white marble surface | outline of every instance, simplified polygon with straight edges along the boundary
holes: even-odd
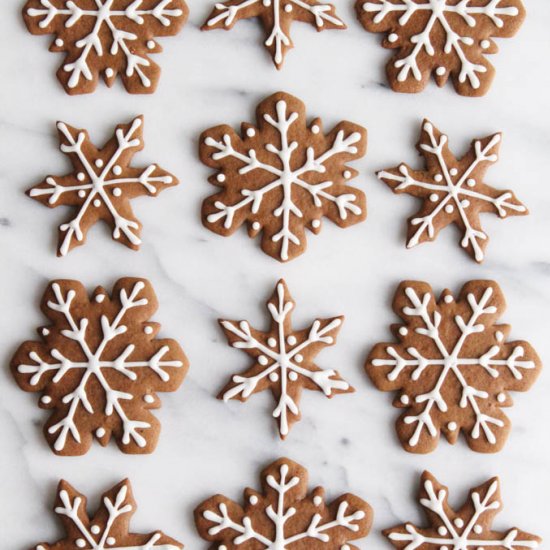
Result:
[[[378,46],[379,37],[364,32],[355,19],[351,0],[336,2],[349,30],[319,34],[299,23],[292,28],[296,47],[278,73],[260,44],[261,30],[255,22],[241,22],[231,33],[198,31],[210,9],[211,1],[189,0],[191,18],[179,37],[163,40],[164,53],[157,57],[164,71],[155,96],[128,96],[120,86],[79,97],[67,97],[53,75],[62,57],[46,51],[51,38],[28,35],[20,17],[21,0],[3,0],[0,30],[3,81],[0,91],[0,249],[2,254],[0,328],[2,367],[0,378],[0,547],[16,550],[63,534],[50,511],[57,480],[62,477],[93,497],[125,476],[130,476],[140,505],[133,524],[136,531],[161,528],[193,550],[208,547],[196,534],[192,520],[193,506],[217,491],[237,499],[246,485],[256,486],[259,469],[279,456],[291,457],[309,468],[312,484],[324,484],[330,497],[351,490],[368,500],[376,511],[372,536],[358,543],[359,548],[390,548],[378,532],[396,523],[421,517],[412,499],[421,471],[427,468],[453,487],[453,502],[458,504],[469,487],[497,473],[502,478],[505,509],[494,524],[496,528],[520,527],[550,539],[548,496],[550,492],[550,374],[546,368],[530,394],[516,394],[516,406],[509,411],[513,424],[512,435],[501,454],[484,456],[471,452],[462,441],[453,447],[444,442],[429,456],[409,456],[397,443],[392,426],[397,413],[388,395],[374,390],[361,368],[371,344],[388,337],[388,325],[396,319],[388,306],[397,283],[406,277],[427,280],[437,288],[457,289],[470,278],[494,278],[503,286],[509,306],[503,321],[513,324],[512,337],[529,338],[545,362],[550,362],[550,248],[547,241],[550,230],[550,111],[547,104],[550,85],[550,3],[546,0],[527,0],[528,19],[516,39],[500,41],[501,53],[493,58],[498,74],[489,95],[472,101],[432,86],[422,95],[397,95],[384,86],[383,67],[389,53]],[[127,456],[98,444],[83,458],[57,458],[50,452],[40,431],[47,414],[36,407],[36,396],[20,392],[8,372],[9,360],[17,345],[44,321],[36,306],[47,280],[60,277],[80,279],[88,286],[107,285],[124,275],[148,276],[160,298],[161,334],[178,338],[191,360],[191,370],[179,393],[163,394],[160,418],[164,429],[156,452],[150,456]],[[369,155],[354,165],[362,173],[355,183],[367,191],[369,211],[367,222],[343,231],[327,222],[318,237],[310,236],[308,253],[284,266],[268,257],[242,232],[227,240],[203,229],[199,217],[200,202],[213,190],[206,181],[210,171],[197,160],[197,135],[212,124],[250,120],[257,101],[281,88],[306,100],[310,116],[322,116],[327,126],[347,118],[369,127]],[[137,157],[141,164],[154,160],[178,175],[183,184],[153,200],[134,200],[134,209],[145,226],[142,249],[138,254],[112,241],[104,227],[91,230],[88,243],[62,260],[55,257],[56,226],[68,213],[62,208],[51,211],[25,197],[23,191],[45,175],[65,170],[69,166],[56,147],[55,120],[87,128],[98,143],[107,138],[114,124],[144,113],[146,150]],[[417,162],[414,146],[420,120],[426,115],[450,135],[455,151],[463,151],[472,137],[504,131],[501,161],[489,171],[487,181],[503,187],[510,185],[531,209],[531,216],[503,221],[487,214],[482,222],[492,237],[486,262],[478,267],[457,246],[457,232],[448,228],[435,243],[408,250],[404,246],[405,218],[416,208],[414,199],[395,196],[373,176],[373,171],[402,161]],[[311,391],[302,397],[303,417],[285,442],[278,441],[270,415],[272,400],[267,393],[254,396],[247,405],[223,403],[213,398],[230,374],[247,366],[246,356],[227,347],[215,321],[219,317],[248,318],[257,325],[267,322],[262,306],[278,277],[285,276],[299,305],[294,319],[298,326],[317,315],[345,314],[347,318],[337,346],[320,354],[319,365],[337,367],[358,391],[329,400]]]

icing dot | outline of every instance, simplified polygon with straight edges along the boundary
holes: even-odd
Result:
[[[78,195],[80,198],[84,198],[86,196],[86,192],[84,190],[80,190],[78,191]]]
[[[323,500],[321,496],[317,495],[313,498],[313,502],[315,506],[319,506],[322,504]]]
[[[78,171],[77,176],[78,181],[84,181],[85,177],[85,174],[83,172],[79,172]]]
[[[58,37],[55,41],[55,45],[58,47],[62,47],[64,44],[64,43],[63,39],[59,38]]]
[[[456,422],[450,422],[449,424],[448,422],[447,428],[451,431],[455,431],[457,429],[457,425]]]
[[[116,539],[113,537],[108,537],[106,541],[108,545],[114,545],[116,543]]]
[[[320,127],[317,125],[313,125],[311,128],[312,133],[315,134],[319,134],[320,130]]]
[[[452,168],[451,170],[450,168],[450,175],[452,176],[456,176],[458,174],[458,170],[456,168]]]
[[[102,303],[104,301],[105,297],[105,295],[103,294],[99,294],[95,297],[95,301],[98,303]]]
[[[52,402],[52,398],[50,396],[44,395],[46,396],[41,397],[40,401],[42,402],[40,403],[46,404],[46,405],[51,403]]]
[[[350,550],[350,546],[346,544],[345,544],[341,546],[340,550]]]
[[[474,187],[476,184],[476,182],[474,178],[470,178],[466,180],[468,181],[466,182],[469,187]]]
[[[256,134],[256,132],[254,128],[248,128],[246,131],[246,135],[249,137],[254,137]]]
[[[506,395],[503,393],[499,393],[497,396],[497,401],[500,403],[504,403],[506,400]]]
[[[351,171],[347,170],[345,171],[344,171],[343,175],[345,179],[350,179],[352,175]]]
[[[442,66],[441,66],[436,69],[436,73],[438,76],[442,76],[446,74],[446,68]]]
[[[441,545],[440,550],[449,550],[447,546],[442,546]]]
[[[120,197],[122,194],[122,192],[120,188],[114,188],[112,192],[115,197]]]
[[[155,48],[156,44],[154,40],[149,40],[147,43],[147,48],[152,50],[153,49]]]
[[[104,161],[101,159],[97,159],[95,162],[95,166],[99,168],[103,167],[104,165]]]
[[[217,175],[216,178],[218,182],[224,182],[226,180],[226,176],[223,174],[221,173]]]
[[[119,175],[122,173],[122,169],[119,165],[115,165],[113,168],[113,173],[118,176]]]
[[[289,379],[292,381],[296,381],[298,378],[298,374],[296,372],[292,371],[290,371],[288,375]]]
[[[269,347],[274,348],[277,344],[276,338],[270,337],[267,342]]]
[[[444,302],[448,304],[452,303],[453,301],[454,300],[452,295],[448,294],[444,296]]]
[[[480,534],[483,532],[483,527],[481,525],[477,524],[476,524],[473,529],[475,533],[479,535]]]
[[[145,394],[147,395],[144,395],[143,399],[145,403],[151,404],[155,402],[155,397],[149,394]]]
[[[285,11],[285,12],[289,13],[292,12],[293,8],[291,4],[287,4],[284,9]]]
[[[406,336],[408,333],[408,329],[405,327],[400,327],[399,330],[399,334],[403,336]]]
[[[262,2],[264,6],[269,7],[271,4],[271,0],[263,0]]]
[[[49,329],[45,328],[43,328],[41,332],[43,336],[46,336],[50,334],[50,333]]]
[[[258,503],[258,497],[256,495],[252,495],[249,499],[250,504],[254,505]]]
[[[93,534],[99,534],[100,532],[100,527],[97,525],[93,525],[91,528],[92,535]]]
[[[456,518],[454,521],[454,525],[459,528],[462,528],[464,525],[464,520],[463,522],[462,518]]]
[[[321,225],[321,221],[317,219],[316,219],[311,222],[312,226],[314,229],[318,229]]]
[[[93,202],[94,207],[100,207],[101,205],[101,200],[99,199],[95,199]]]
[[[258,222],[253,222],[252,227],[253,230],[255,231],[259,231],[261,227],[261,224]]]
[[[277,373],[276,372],[272,372],[271,374],[270,372],[269,379],[273,382],[277,382],[279,379],[279,377]]]
[[[405,395],[402,395],[400,398],[400,402],[404,405],[408,405],[410,403],[410,399],[409,396]]]
[[[144,327],[144,333],[149,335],[153,333],[154,330],[152,326],[148,325]]]
[[[490,47],[491,43],[489,40],[485,39],[480,42],[481,49],[487,49]]]
[[[78,539],[76,539],[75,543],[77,547],[82,548],[84,548],[86,544],[84,539],[80,538]]]
[[[388,37],[388,41],[391,43],[393,43],[397,41],[399,37],[396,33],[391,33]]]
[[[297,356],[296,354],[294,358],[296,362],[297,363],[302,363],[303,359],[303,356],[301,354],[297,354]]]
[[[434,176],[434,180],[437,182],[441,182],[443,179],[443,178],[442,174],[437,174]]]
[[[98,438],[102,438],[105,436],[106,432],[104,428],[101,427],[96,430],[96,435]]]
[[[268,359],[266,356],[262,355],[261,354],[258,358],[258,361],[260,365],[264,366],[268,364]]]
[[[111,68],[107,68],[105,71],[105,73],[108,78],[112,78],[114,74],[114,70]]]
[[[504,335],[501,331],[497,331],[495,334],[495,338],[496,338],[498,342],[502,342],[504,339]]]
[[[218,550],[227,550],[227,547],[224,545],[220,545],[218,548]]]
[[[470,205],[470,201],[466,199],[465,199],[461,201],[461,206],[465,208],[466,208]]]
[[[448,532],[447,528],[443,526],[440,526],[438,529],[438,534],[442,536],[445,536]]]
[[[290,345],[295,345],[297,342],[297,340],[295,336],[289,336],[287,339],[287,343]]]
[[[431,202],[437,202],[439,198],[439,197],[436,193],[432,193],[429,198]]]
[[[453,205],[449,204],[446,206],[445,207],[445,212],[449,213],[449,214],[453,212],[454,210],[454,209]]]

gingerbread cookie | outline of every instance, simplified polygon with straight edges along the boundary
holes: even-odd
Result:
[[[501,408],[513,406],[509,391],[527,391],[533,384],[541,371],[541,362],[532,346],[524,341],[507,341],[511,326],[496,324],[506,307],[502,291],[495,282],[479,280],[465,283],[456,301],[449,290],[445,290],[438,301],[430,285],[417,281],[405,281],[399,285],[393,301],[393,309],[404,323],[391,326],[396,342],[375,344],[367,360],[366,372],[379,390],[397,392],[393,405],[404,410],[396,423],[397,434],[404,448],[409,452],[426,453],[436,449],[441,434],[453,445],[462,431],[470,449],[480,452],[495,452],[504,447],[511,425]]]
[[[54,510],[64,527],[66,533],[66,537],[52,544],[42,543],[35,546],[33,550],[80,550],[90,548],[96,550],[181,550],[184,545],[159,531],[147,534],[135,534],[130,532],[130,521],[137,508],[133,495],[130,482],[126,479],[103,494],[99,509],[93,517],[89,516],[87,509],[87,498],[73,488],[70,484],[63,480],[59,482]]]
[[[468,254],[478,262],[483,262],[485,255],[484,251],[488,243],[488,235],[482,230],[479,213],[488,212],[496,214],[501,218],[528,214],[528,210],[516,197],[512,191],[497,189],[483,182],[485,173],[490,165],[498,161],[498,153],[502,137],[499,133],[472,141],[471,147],[463,157],[457,158],[451,151],[448,145],[448,137],[435,128],[428,120],[424,120],[417,146],[418,153],[425,159],[425,170],[415,170],[403,163],[395,167],[378,172],[377,176],[397,194],[408,194],[423,200],[419,211],[408,219],[407,247],[410,248],[424,242],[435,240],[440,230],[454,223],[462,233],[460,245]]]
[[[179,183],[174,176],[155,164],[140,169],[130,166],[133,156],[144,147],[143,136],[143,117],[139,116],[130,123],[117,126],[113,137],[99,150],[92,144],[87,131],[74,128],[61,122],[57,123],[61,151],[69,157],[74,168],[70,174],[61,176],[50,176],[27,191],[28,196],[51,208],[61,205],[75,207],[75,216],[59,226],[58,256],[64,256],[73,248],[85,243],[87,230],[99,220],[105,221],[112,228],[112,238],[134,250],[139,249],[140,243],[141,225],[132,212],[130,200],[141,195],[155,196],[163,190]]]
[[[386,66],[387,77],[392,90],[399,92],[411,93],[422,92],[432,76],[438,86],[443,87],[450,78],[455,89],[462,96],[481,96],[488,92],[496,71],[485,56],[499,52],[494,38],[512,37],[519,29],[525,19],[525,10],[521,0],[356,0],[356,10],[359,20],[368,32],[385,33],[382,46],[396,51]]]
[[[344,30],[346,27],[342,20],[338,17],[334,6],[325,2],[316,0],[230,0],[217,3],[201,30],[223,29],[230,30],[239,20],[253,18],[260,18],[266,33],[265,47],[269,52],[277,69],[281,69],[286,53],[294,47],[290,34],[290,29],[292,21],[299,21],[315,25],[318,32],[329,29]]]
[[[200,137],[200,157],[203,163],[217,171],[208,181],[222,190],[206,199],[202,209],[203,224],[209,229],[223,236],[230,236],[242,225],[246,224],[250,238],[262,235],[261,244],[263,251],[279,261],[291,260],[306,250],[306,228],[318,235],[321,229],[321,219],[324,215],[340,227],[347,227],[366,219],[366,201],[364,193],[347,183],[359,173],[345,165],[364,156],[366,149],[366,129],[349,122],[342,122],[325,135],[320,119],[315,119],[308,125],[306,119],[305,105],[298,99],[282,91],[263,100],[257,107],[257,127],[243,122],[240,135],[229,126],[223,125],[206,130]]]
[[[464,550],[480,550],[486,548],[494,548],[512,550],[521,550],[537,548],[542,539],[513,527],[505,532],[492,530],[494,519],[502,508],[498,477],[493,478],[478,487],[471,489],[467,500],[459,510],[455,511],[448,503],[449,489],[437,481],[435,477],[428,472],[424,472],[421,478],[418,500],[424,509],[429,525],[421,528],[409,523],[388,529],[383,532],[393,546],[399,550],[427,550],[448,548]]]
[[[281,458],[264,469],[261,475],[261,491],[245,489],[243,506],[221,495],[214,496],[202,503],[195,511],[195,523],[200,536],[207,541],[213,543],[212,548],[227,550],[262,550],[266,548],[296,550],[358,550],[347,542],[367,537],[372,524],[373,513],[369,504],[353,494],[344,494],[330,504],[326,504],[324,488],[318,487],[308,494],[308,473],[306,469],[289,459]]]
[[[278,427],[281,438],[285,438],[292,424],[301,418],[299,403],[302,389],[320,391],[330,398],[336,394],[355,391],[334,369],[323,370],[314,363],[315,356],[325,347],[334,345],[344,318],[316,319],[309,328],[296,331],[292,328],[291,314],[296,306],[285,283],[282,279],[277,284],[275,291],[267,303],[267,308],[271,317],[271,328],[266,332],[253,329],[247,321],[219,321],[231,347],[245,351],[253,360],[253,364],[242,375],[234,375],[217,397],[225,401],[236,399],[244,402],[254,393],[270,389],[277,404],[272,416],[278,420]]]
[[[38,329],[41,341],[26,341],[17,350],[11,362],[12,373],[20,387],[25,391],[41,393],[39,406],[52,412],[43,430],[52,451],[60,455],[81,455],[87,453],[95,437],[104,447],[113,437],[121,451],[128,453],[149,453],[154,450],[160,433],[160,424],[151,411],[162,406],[157,392],[174,392],[182,383],[188,368],[188,362],[178,343],[170,339],[156,339],[161,325],[148,320],[159,306],[151,283],[143,279],[123,278],[115,283],[111,296],[101,287],[97,287],[90,298],[81,282],[66,280],[53,281],[47,286],[40,308],[51,323]]]
[[[150,59],[150,54],[160,53],[162,49],[155,37],[172,36],[179,32],[187,19],[188,10],[184,0],[28,0],[23,10],[24,21],[29,31],[36,35],[54,34],[55,38],[50,47],[50,52],[65,53],[65,60],[58,70],[57,77],[67,93],[72,95],[94,92],[101,77],[110,88],[119,74],[127,91],[131,93],[154,93],[160,76],[160,67]]]

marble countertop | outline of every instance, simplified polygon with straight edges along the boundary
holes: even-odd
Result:
[[[378,45],[380,37],[364,32],[354,17],[352,1],[336,0],[348,31],[317,34],[310,26],[295,23],[292,31],[296,48],[289,53],[282,71],[275,70],[261,44],[262,28],[255,22],[241,22],[231,33],[198,31],[210,10],[212,1],[188,0],[191,19],[178,37],[160,40],[165,51],[156,58],[163,70],[157,93],[151,96],[128,95],[118,83],[110,90],[101,84],[93,95],[68,97],[53,76],[62,57],[47,51],[51,38],[28,35],[19,15],[23,0],[3,0],[0,22],[0,47],[4,78],[0,91],[0,248],[2,252],[0,328],[0,442],[0,547],[17,550],[63,534],[50,509],[58,480],[63,477],[96,502],[101,492],[128,475],[140,506],[133,523],[135,532],[162,529],[192,550],[208,547],[194,532],[192,509],[205,498],[217,492],[239,500],[244,486],[257,486],[259,469],[283,455],[309,468],[311,485],[324,485],[329,498],[351,490],[370,502],[375,511],[375,525],[368,539],[357,542],[358,548],[389,549],[379,530],[404,521],[421,519],[414,500],[420,473],[427,468],[452,488],[452,503],[458,506],[469,488],[496,474],[501,477],[505,508],[494,523],[496,529],[518,526],[550,540],[550,374],[547,367],[529,394],[515,394],[515,407],[507,410],[514,426],[505,450],[493,456],[472,453],[462,440],[454,447],[442,441],[436,451],[423,457],[405,453],[395,438],[390,395],[376,391],[363,372],[363,363],[370,346],[389,337],[388,325],[396,320],[389,306],[397,283],[404,279],[428,280],[435,288],[457,290],[470,278],[496,279],[503,288],[509,307],[502,320],[513,325],[511,337],[529,339],[545,362],[550,362],[550,214],[550,112],[548,105],[550,82],[550,3],[546,0],[526,0],[529,16],[515,39],[498,41],[501,52],[491,59],[498,71],[492,89],[483,99],[467,99],[432,84],[422,95],[399,95],[388,90],[383,72],[388,53]],[[20,392],[9,372],[9,360],[18,345],[44,321],[37,305],[48,279],[77,278],[91,289],[128,275],[147,277],[153,283],[161,304],[155,320],[162,323],[161,335],[178,338],[192,365],[180,392],[162,395],[163,408],[157,413],[164,428],[155,454],[133,457],[96,444],[85,457],[56,458],[45,443],[41,431],[47,413],[36,406],[36,396]],[[201,201],[214,190],[206,181],[210,172],[196,157],[199,132],[216,124],[251,120],[258,101],[278,89],[293,93],[306,102],[309,116],[321,116],[327,128],[346,118],[369,128],[368,156],[353,165],[362,173],[354,182],[367,192],[369,211],[367,222],[342,231],[327,222],[319,236],[310,235],[307,253],[284,266],[273,260],[241,231],[228,240],[203,229],[199,215]],[[62,207],[51,211],[25,197],[23,191],[47,174],[65,171],[68,162],[58,151],[54,122],[59,120],[88,129],[97,144],[108,138],[113,126],[144,113],[146,149],[136,157],[141,165],[153,160],[179,176],[182,185],[153,200],[135,199],[133,208],[144,226],[142,250],[136,253],[112,241],[105,228],[93,228],[86,245],[62,259],[55,258],[56,229],[67,213]],[[415,142],[422,117],[428,117],[450,136],[455,152],[465,151],[471,139],[498,131],[505,133],[500,160],[488,173],[487,182],[514,189],[532,214],[503,221],[487,214],[482,221],[491,238],[486,263],[476,266],[457,245],[457,232],[449,227],[434,243],[407,250],[404,245],[406,217],[416,208],[414,198],[394,196],[374,175],[374,171],[404,161],[416,163]],[[337,368],[358,391],[329,400],[311,391],[302,398],[303,419],[283,443],[275,436],[269,393],[256,394],[245,406],[214,399],[230,374],[248,365],[246,355],[228,348],[215,320],[219,317],[244,318],[261,327],[267,324],[263,305],[278,278],[284,277],[299,305],[294,320],[297,327],[317,316],[346,315],[338,345],[322,352],[318,364]]]

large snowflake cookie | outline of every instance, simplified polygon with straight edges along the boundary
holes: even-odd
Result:
[[[68,175],[47,177],[40,183],[27,191],[28,196],[51,208],[62,205],[74,207],[76,214],[59,227],[58,256],[65,256],[72,248],[85,244],[87,230],[99,220],[105,221],[112,228],[112,238],[134,250],[139,249],[140,243],[141,225],[134,215],[130,203],[131,199],[143,195],[156,196],[162,191],[179,183],[174,176],[155,164],[138,168],[130,166],[133,156],[144,148],[143,133],[143,117],[139,116],[130,123],[118,125],[113,136],[101,149],[97,149],[90,140],[87,131],[74,128],[62,122],[57,123],[61,151],[70,158],[74,170]]]
[[[314,25],[318,32],[329,29],[344,30],[346,27],[342,20],[338,17],[334,6],[323,1],[313,0],[230,0],[223,2],[217,2],[212,12],[201,30],[224,29],[229,31],[239,20],[257,17],[261,19],[266,35],[265,46],[271,55],[276,68],[281,69],[286,53],[294,46],[290,34],[290,29],[292,21],[300,21]]]
[[[417,145],[418,152],[424,158],[425,170],[415,170],[403,163],[395,167],[378,172],[377,176],[397,194],[408,194],[423,201],[419,211],[408,219],[407,247],[411,248],[423,242],[435,240],[440,230],[454,223],[462,233],[460,245],[467,253],[479,263],[484,260],[488,236],[481,228],[480,213],[487,212],[496,214],[501,218],[528,214],[528,210],[516,197],[512,191],[497,189],[485,183],[484,178],[486,170],[498,160],[498,153],[502,137],[500,133],[473,140],[470,149],[463,157],[457,158],[451,151],[448,144],[448,137],[440,132],[430,121],[424,119]]]
[[[87,509],[87,497],[75,490],[67,481],[61,480],[58,487],[54,510],[59,517],[66,533],[64,538],[52,544],[42,543],[35,546],[34,550],[158,550],[181,550],[183,545],[159,531],[147,534],[136,534],[130,532],[130,521],[137,508],[129,480],[124,480],[103,494],[99,508],[93,517],[89,516]]]
[[[22,390],[40,393],[39,407],[52,411],[43,431],[53,451],[60,455],[81,455],[87,453],[95,437],[104,447],[113,437],[121,451],[128,453],[150,453],[155,449],[161,426],[151,411],[162,406],[158,393],[175,391],[182,383],[188,368],[188,362],[178,343],[170,339],[156,339],[161,325],[148,320],[159,306],[151,283],[142,279],[124,278],[117,281],[110,296],[102,287],[97,287],[90,298],[81,282],[66,280],[52,281],[43,295],[41,309],[51,323],[38,329],[40,341],[25,341],[17,350],[11,362],[12,373]]]
[[[262,235],[261,244],[263,251],[279,261],[288,261],[303,253],[306,248],[306,228],[316,234],[321,231],[321,218],[325,216],[340,227],[347,227],[366,219],[366,199],[364,193],[347,183],[359,173],[345,165],[364,156],[366,151],[367,135],[366,129],[350,122],[341,122],[325,135],[320,119],[315,119],[308,125],[306,119],[305,105],[298,99],[283,92],[272,94],[257,106],[257,127],[243,122],[240,135],[227,125],[218,126],[205,131],[200,137],[200,156],[203,163],[218,171],[208,179],[222,190],[206,199],[202,207],[203,222],[206,227],[223,236],[230,236],[242,225],[246,224],[250,238]]]
[[[245,351],[252,358],[253,364],[242,374],[233,376],[229,382],[219,394],[219,398],[225,401],[232,399],[246,401],[251,394],[270,389],[277,404],[272,414],[278,421],[279,434],[282,438],[286,437],[292,424],[301,418],[299,404],[302,389],[321,391],[329,398],[336,394],[355,391],[334,369],[323,370],[314,363],[315,357],[324,348],[335,344],[337,336],[343,322],[343,317],[315,320],[309,328],[296,331],[292,328],[291,316],[295,303],[291,297],[285,282],[281,280],[277,284],[275,291],[267,303],[267,308],[271,318],[271,328],[266,332],[253,329],[247,321],[237,321],[219,320],[231,347]]]
[[[448,503],[449,489],[441,484],[427,471],[421,477],[418,499],[424,510],[429,527],[418,527],[409,522],[384,531],[384,535],[388,538],[392,545],[399,550],[425,550],[442,549],[479,550],[493,548],[499,550],[525,550],[537,548],[541,541],[540,537],[524,532],[517,528],[511,528],[505,532],[492,530],[492,526],[495,516],[503,509],[498,478],[493,478],[479,486],[470,490],[467,501],[456,512]]]
[[[426,87],[432,74],[438,86],[444,86],[450,77],[457,92],[465,96],[482,96],[488,91],[496,71],[485,55],[499,52],[494,39],[514,36],[525,19],[525,11],[522,0],[356,0],[356,9],[359,20],[367,31],[386,34],[382,44],[386,48],[397,50],[385,68],[391,88],[398,92],[420,92]]]
[[[163,49],[154,38],[177,35],[187,19],[188,10],[184,0],[28,0],[23,10],[23,16],[28,29],[34,35],[54,34],[55,38],[50,47],[51,52],[65,52],[65,59],[57,72],[57,77],[68,94],[90,93],[95,90],[101,76],[110,88],[119,74],[127,91],[131,93],[154,93],[160,76],[160,67],[150,59],[150,54],[160,53]]]
[[[527,391],[534,383],[541,369],[541,362],[532,346],[524,341],[506,341],[511,326],[496,324],[506,307],[502,291],[494,281],[469,281],[463,286],[457,299],[446,289],[437,301],[432,289],[426,282],[406,281],[399,285],[393,301],[393,309],[404,323],[391,326],[396,342],[375,344],[366,362],[366,371],[379,390],[396,392],[394,406],[404,410],[396,423],[397,434],[404,448],[409,452],[426,453],[436,449],[441,434],[453,445],[462,431],[470,448],[480,452],[495,452],[503,448],[510,429],[510,421],[501,409],[513,405],[509,391]]]
[[[200,537],[212,543],[211,548],[230,550],[246,549],[251,550],[275,549],[280,550],[358,550],[347,542],[367,537],[371,527],[373,514],[370,505],[353,494],[344,494],[330,504],[326,504],[324,488],[318,486],[308,494],[308,471],[290,459],[282,458],[266,467],[261,474],[261,491],[248,488],[244,491],[244,506],[221,495],[212,496],[195,509],[195,521]]]

